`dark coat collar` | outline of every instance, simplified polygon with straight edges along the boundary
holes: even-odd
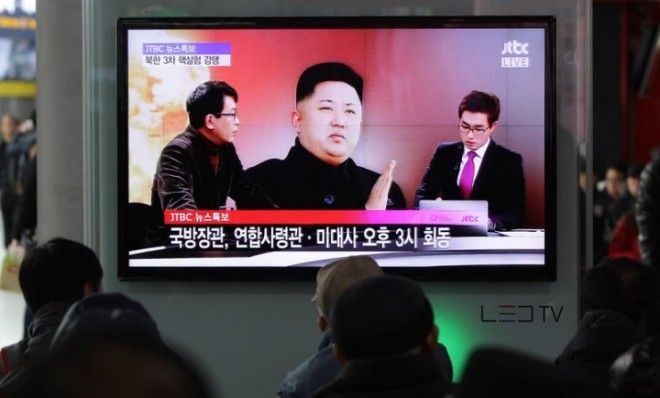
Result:
[[[294,145],[290,150],[286,158],[286,161],[294,165],[307,174],[320,175],[330,177],[348,177],[351,168],[355,167],[355,164],[351,158],[336,166],[330,165],[319,159],[304,148],[297,137]]]
[[[209,154],[220,154],[226,148],[227,144],[218,145],[208,140],[205,136],[190,125],[188,125],[185,130],[185,134],[189,136],[192,141],[197,142],[199,147],[204,149]]]

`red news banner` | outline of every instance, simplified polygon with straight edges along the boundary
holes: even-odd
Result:
[[[323,225],[479,225],[487,215],[475,211],[453,210],[385,210],[381,211],[373,210],[164,210],[164,224],[170,225]]]

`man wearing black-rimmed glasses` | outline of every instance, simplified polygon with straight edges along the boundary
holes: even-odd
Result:
[[[415,207],[422,200],[446,199],[483,200],[488,201],[489,229],[508,229],[521,227],[524,219],[525,199],[525,187],[521,155],[495,143],[491,136],[497,127],[500,110],[500,102],[496,95],[472,90],[461,102],[458,108],[459,123],[458,130],[461,141],[448,144],[441,144],[435,152],[415,196]]]
[[[183,132],[172,139],[161,152],[152,187],[152,206],[161,209],[217,209],[226,207],[227,197],[231,197],[234,201],[258,204],[260,208],[273,208],[272,202],[262,191],[259,186],[251,182],[246,175],[236,152],[233,142],[238,131],[239,121],[237,110],[238,95],[235,89],[225,82],[219,81],[208,81],[197,86],[186,100],[186,110],[189,116],[189,124]]]

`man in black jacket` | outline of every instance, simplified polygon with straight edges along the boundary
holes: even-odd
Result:
[[[190,124],[183,132],[172,139],[161,152],[152,188],[152,206],[158,209],[203,209],[207,210],[224,208],[228,196],[237,202],[250,203],[262,208],[270,208],[275,207],[257,185],[249,181],[245,174],[233,144],[239,125],[237,109],[238,96],[236,90],[223,81],[208,81],[198,86],[187,98],[186,103]]]
[[[394,160],[389,162],[382,175],[357,165],[351,158],[360,138],[362,118],[362,97],[363,79],[351,68],[343,63],[327,62],[310,66],[300,75],[296,89],[296,109],[292,113],[292,123],[297,135],[296,140],[285,159],[269,159],[247,170],[249,175],[281,209],[357,209],[380,210],[405,208],[405,201],[401,190],[393,180]],[[243,202],[237,201],[240,208]]]
[[[658,298],[657,275],[653,270],[632,259],[620,257],[606,259],[597,266],[587,271],[580,285],[582,307],[585,312],[579,324],[575,335],[563,350],[556,360],[557,365],[577,374],[581,373],[606,385],[609,369],[613,361],[626,350],[646,336],[653,321],[653,314],[649,314]]]
[[[524,219],[525,199],[525,188],[522,161],[522,157],[517,153],[495,143],[490,137],[496,128],[500,112],[500,103],[497,96],[479,91],[473,91],[464,97],[458,108],[460,142],[439,145],[415,194],[415,208],[419,205],[419,200],[454,199],[484,200],[488,201],[489,229],[508,229],[521,227]]]
[[[335,341],[329,319],[332,306],[335,300],[351,285],[370,277],[384,275],[375,260],[367,256],[351,256],[330,263],[319,269],[316,278],[316,291],[312,300],[318,310],[317,325],[323,335],[317,352],[304,362],[288,373],[280,385],[277,392],[281,398],[308,398],[315,390],[333,380],[340,373],[340,365],[332,352],[332,347]]]
[[[334,354],[342,365],[342,373],[333,381],[311,396],[317,398],[364,397],[443,397],[450,388],[451,382],[447,377],[441,364],[433,353],[436,347],[439,331],[433,320],[433,312],[430,304],[419,285],[411,280],[394,276],[376,276],[354,284],[341,294],[332,308],[330,324],[335,336]]]

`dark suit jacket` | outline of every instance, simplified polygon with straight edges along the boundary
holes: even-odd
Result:
[[[521,227],[524,219],[525,199],[524,179],[521,155],[497,144],[492,139],[483,157],[483,159],[473,186],[471,200],[488,200],[489,216],[498,228],[508,229]],[[464,199],[457,183],[457,179],[464,147],[462,142],[448,144],[441,144],[436,150],[415,196],[415,207],[419,206],[419,201],[423,199],[433,200],[440,197],[446,200]]]
[[[285,159],[269,159],[245,171],[248,178],[262,188],[264,193],[270,197],[281,209],[363,209],[371,190],[379,177],[378,173],[356,165],[354,161],[350,158],[340,165],[336,167],[328,165],[306,150],[296,138],[295,144],[290,150]],[[406,203],[402,192],[397,184],[393,182],[388,195],[387,209],[406,209]],[[242,202],[237,200],[238,208],[260,208],[255,204]]]
[[[152,206],[159,211],[166,209],[200,209],[207,210],[218,209],[224,206],[228,196],[238,202],[253,203],[260,208],[272,208],[276,207],[258,186],[247,178],[233,144],[230,143],[218,146],[211,143],[193,128],[189,125],[185,131],[173,138],[162,150],[158,163],[152,186]],[[218,153],[220,165],[216,173],[209,158],[211,153]]]

